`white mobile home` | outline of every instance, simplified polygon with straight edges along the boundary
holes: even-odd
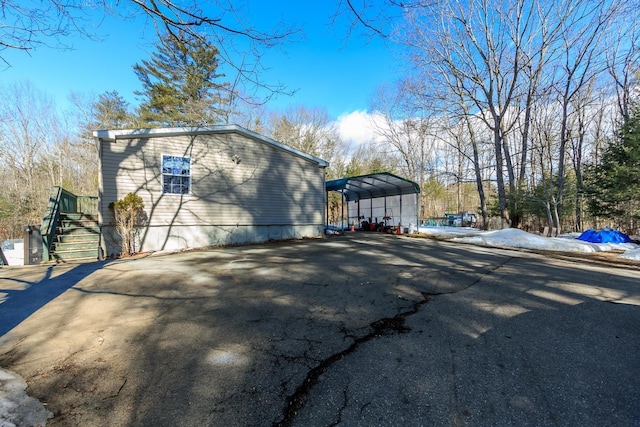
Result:
[[[120,253],[119,238],[115,230],[113,214],[108,205],[132,193],[142,197],[147,221],[140,234],[139,251],[165,251],[219,245],[319,236],[323,233],[325,221],[325,171],[327,162],[235,125],[198,128],[173,128],[122,130],[102,130],[93,132],[99,143],[100,170],[99,185],[99,219],[104,253],[108,256]]]

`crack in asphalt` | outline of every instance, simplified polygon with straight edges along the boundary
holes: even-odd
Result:
[[[348,387],[344,387],[346,388],[343,388],[343,402],[341,407],[339,408],[336,421],[330,424],[328,427],[334,427],[340,425],[342,422],[342,417],[343,411],[347,408],[348,404]]]
[[[309,371],[304,381],[287,400],[287,403],[283,418],[272,425],[275,427],[287,427],[291,425],[299,411],[303,408],[306,403],[309,393],[319,380],[320,376],[336,363],[355,351],[361,345],[377,337],[397,333],[406,333],[411,329],[404,325],[406,318],[415,314],[419,311],[420,307],[430,301],[431,295],[425,292],[420,292],[423,298],[415,303],[407,310],[399,313],[395,316],[391,318],[385,318],[375,321],[370,324],[372,331],[366,335],[356,338],[350,346],[341,352],[336,353],[325,359],[318,365]]]
[[[413,303],[409,309],[401,312],[390,318],[383,318],[370,323],[371,332],[363,336],[355,338],[353,343],[346,349],[330,356],[308,372],[306,377],[300,386],[288,397],[283,416],[280,420],[273,423],[273,427],[287,427],[291,426],[300,410],[305,406],[310,392],[317,383],[320,377],[330,368],[345,357],[357,350],[359,346],[375,338],[396,333],[407,333],[411,329],[405,325],[406,318],[416,314],[423,305],[427,303],[435,296],[454,294],[467,290],[480,282],[487,276],[509,263],[514,257],[509,257],[503,262],[486,271],[475,280],[465,287],[451,291],[443,292],[420,292],[422,299]]]

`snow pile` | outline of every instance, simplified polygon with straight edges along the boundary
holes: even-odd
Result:
[[[482,231],[474,229],[455,227],[420,227],[419,232],[443,238],[451,241],[489,246],[507,247],[538,250],[543,250],[563,252],[581,252],[586,253],[619,250],[627,251],[620,256],[629,259],[640,259],[640,246],[633,243],[594,243],[578,240],[576,233],[558,237],[545,237],[532,234],[519,229],[506,229],[494,231]]]
[[[625,251],[624,253],[619,256],[622,258],[633,260],[637,260],[640,261],[640,248],[636,248],[638,249],[633,249]]]
[[[481,244],[489,246],[499,246],[530,249],[537,249],[555,251],[584,252],[594,252],[601,250],[594,244],[561,238],[550,238],[534,235],[518,229],[505,229],[478,234],[478,236],[457,238],[451,239],[454,241],[469,243]]]
[[[25,390],[27,386],[26,382],[18,375],[10,371],[0,368],[0,426],[5,427],[29,427],[44,426],[47,419],[53,417],[53,414],[45,409],[43,405],[36,399],[27,395]]]
[[[446,239],[450,239],[463,236],[469,236],[476,235],[482,233],[482,231],[477,229],[466,227],[459,227],[437,226],[421,226],[417,229],[419,233],[435,236]]]

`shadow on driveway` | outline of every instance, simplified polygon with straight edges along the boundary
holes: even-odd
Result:
[[[42,307],[94,272],[103,268],[106,262],[93,262],[69,265],[57,265],[10,268],[2,271],[0,278],[0,338],[6,334]]]
[[[248,426],[407,425],[637,425],[639,379],[633,373],[638,372],[640,292],[636,271],[572,262],[520,252],[385,235],[357,233],[341,237],[226,248],[153,257],[142,260],[0,271],[0,293],[11,290],[0,307],[2,333],[20,323],[0,341],[0,365],[21,375],[29,385],[29,392],[55,414],[49,426],[117,425],[122,426]],[[19,312],[5,314],[4,305]]]

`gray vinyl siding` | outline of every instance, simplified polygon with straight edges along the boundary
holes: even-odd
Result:
[[[312,226],[315,234],[324,224],[325,200],[325,170],[316,163],[260,141],[235,133],[209,135],[160,137],[101,142],[101,157],[100,208],[102,225],[110,225],[114,219],[107,205],[131,192],[142,197],[149,220],[147,233],[150,239],[154,228],[172,228],[165,233],[176,234],[178,226],[203,231],[199,228],[210,226],[226,230],[232,227],[281,226]],[[161,158],[163,154],[191,157],[191,194],[162,194]],[[216,238],[208,239],[209,244],[216,244]]]

